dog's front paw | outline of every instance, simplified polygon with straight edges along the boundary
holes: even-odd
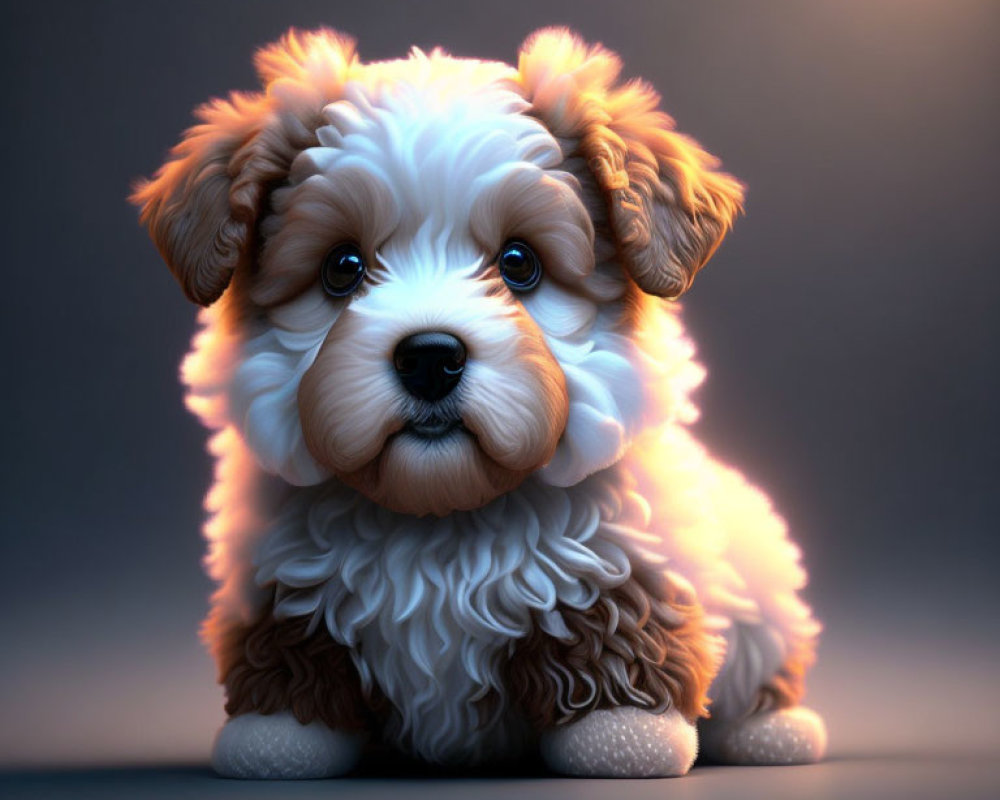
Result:
[[[593,711],[578,721],[544,732],[541,741],[541,752],[546,764],[554,771],[569,775],[601,777],[671,777],[683,775],[688,771],[697,753],[697,733],[695,727],[674,709],[658,715],[633,707],[620,707],[611,709]]]
[[[742,765],[782,765],[814,763],[822,759],[826,749],[827,735],[823,719],[813,710],[800,706],[776,711],[760,713],[732,722],[706,721],[701,731],[703,753],[707,760],[719,763]]]
[[[366,738],[365,734],[333,730],[318,720],[303,726],[289,711],[267,715],[249,713],[230,718],[217,735],[212,752],[211,766],[220,776],[247,779],[316,779],[344,774],[354,767],[358,761]]]

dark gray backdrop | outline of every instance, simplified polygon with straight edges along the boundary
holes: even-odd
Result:
[[[195,634],[210,586],[199,570],[201,499],[211,477],[202,431],[183,408],[176,373],[193,328],[194,309],[184,300],[125,201],[131,180],[154,171],[189,120],[193,106],[229,90],[255,88],[251,52],[292,26],[330,25],[357,36],[365,60],[402,56],[411,44],[510,62],[524,36],[540,25],[563,23],[623,54],[627,74],[644,76],[659,88],[667,110],[750,187],[747,213],[686,300],[687,318],[710,377],[700,393],[702,437],[771,493],[804,550],[813,579],[807,594],[829,626],[825,672],[817,672],[819,699],[840,708],[866,709],[901,681],[915,692],[990,673],[998,609],[998,382],[1000,266],[998,248],[1000,4],[968,0],[848,2],[575,2],[509,0],[503,3],[173,2],[27,2],[4,10],[0,64],[3,81],[3,244],[0,536],[0,694],[9,712],[0,727],[0,762],[200,753],[220,711]],[[906,675],[940,655],[937,671]]]

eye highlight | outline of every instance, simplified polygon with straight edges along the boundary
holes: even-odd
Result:
[[[327,294],[334,297],[345,297],[353,293],[361,283],[366,273],[366,267],[363,255],[359,247],[352,243],[342,243],[331,249],[323,260],[320,271],[320,276],[323,287]]]
[[[497,265],[501,275],[507,284],[513,291],[522,292],[530,291],[539,283],[542,273],[540,260],[533,250],[524,242],[520,240],[510,240],[502,248],[497,259]]]

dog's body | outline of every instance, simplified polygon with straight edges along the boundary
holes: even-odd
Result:
[[[408,60],[362,65],[348,40],[331,33],[292,35],[257,56],[267,92],[212,104],[160,173],[135,194],[155,239],[188,295],[208,307],[183,371],[190,406],[216,434],[217,482],[209,497],[209,573],[220,583],[204,633],[218,660],[233,717],[217,741],[215,763],[222,773],[255,776],[336,774],[352,766],[364,730],[431,762],[466,764],[513,756],[536,741],[552,768],[576,774],[682,774],[695,756],[694,722],[711,697],[711,720],[701,728],[709,756],[738,763],[798,762],[818,759],[825,744],[821,721],[796,705],[819,628],[795,593],[805,582],[796,551],[764,496],[706,454],[684,427],[697,415],[687,396],[702,378],[675,307],[658,298],[680,295],[720,241],[741,201],[741,188],[655,109],[657,97],[643,84],[615,87],[617,59],[556,30],[527,43],[518,67],[413,52]]]

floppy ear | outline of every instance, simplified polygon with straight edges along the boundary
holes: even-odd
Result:
[[[522,47],[519,58],[520,82],[536,116],[558,137],[571,142],[569,155],[583,156],[606,201],[609,225],[625,268],[643,291],[674,299],[688,289],[696,273],[709,260],[742,207],[743,186],[731,176],[716,170],[719,162],[688,137],[676,132],[671,118],[658,109],[659,95],[641,80],[615,85],[622,66],[617,56],[599,45],[589,46],[565,29],[546,29],[533,34]]]
[[[287,175],[292,161],[299,151],[315,143],[315,132],[323,106],[337,97],[355,60],[353,40],[326,29],[303,34],[292,30],[278,42],[259,50],[254,61],[266,91],[251,94],[233,93],[228,100],[215,100],[195,110],[200,123],[186,131],[180,143],[172,149],[168,160],[150,180],[139,183],[129,200],[140,207],[140,221],[147,226],[155,244],[189,299],[206,306],[222,295],[235,271],[251,257],[257,220],[268,189]]]
[[[261,96],[234,95],[227,101],[215,101],[199,108],[195,113],[202,123],[189,129],[152,180],[140,183],[129,200],[141,207],[140,221],[147,226],[153,241],[189,299],[206,306],[222,294],[238,264],[246,255],[257,211],[253,192],[232,192],[242,173],[233,157],[258,134],[266,111]]]

